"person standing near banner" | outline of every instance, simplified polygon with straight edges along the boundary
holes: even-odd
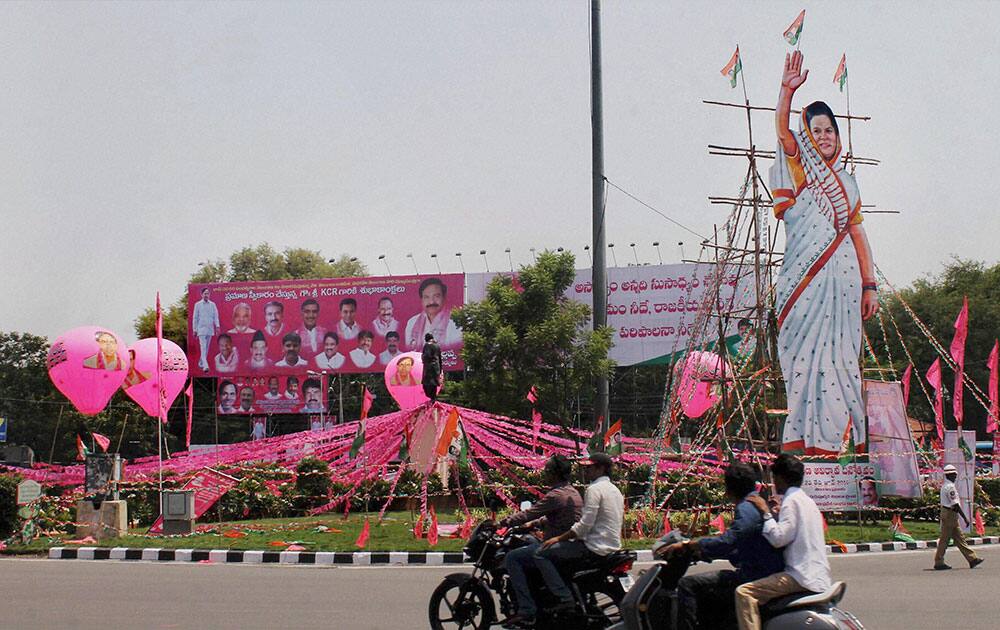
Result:
[[[878,311],[877,286],[872,255],[862,223],[860,191],[853,176],[838,158],[842,149],[837,122],[828,104],[817,101],[803,108],[797,134],[788,129],[793,94],[807,79],[801,52],[796,51],[786,57],[776,111],[777,157],[769,172],[776,218],[785,222],[786,242],[785,255],[776,285],[775,305],[778,315],[778,354],[786,386],[789,413],[783,429],[783,449],[813,455],[837,455],[846,428],[851,420],[855,444],[864,443],[864,409],[859,362],[863,323]]]
[[[967,544],[961,529],[958,524],[958,516],[961,516],[966,526],[971,523],[962,509],[960,499],[955,484],[958,474],[955,466],[949,464],[944,466],[943,471],[945,479],[941,486],[940,493],[940,534],[937,542],[933,569],[938,570],[948,570],[952,567],[944,563],[945,551],[953,538],[956,546],[969,564],[970,569],[974,568],[983,562]]]
[[[432,401],[436,401],[438,389],[440,386],[443,375],[442,368],[442,356],[440,348],[437,344],[433,335],[429,332],[424,335],[424,343],[421,355],[423,369],[421,382],[426,396]]]
[[[209,299],[210,289],[206,287],[201,292],[202,299],[195,304],[192,321],[193,331],[198,338],[200,351],[199,365],[204,372],[208,372],[209,368],[208,358],[209,348],[212,338],[219,332],[220,326],[219,313],[216,305]]]

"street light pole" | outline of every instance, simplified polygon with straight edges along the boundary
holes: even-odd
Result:
[[[600,0],[591,0],[591,103],[592,125],[592,229],[593,261],[592,265],[593,325],[595,329],[607,326],[607,288],[605,255],[606,245],[604,206],[605,189],[604,170],[602,95],[600,18],[601,8]],[[602,375],[597,378],[594,414],[595,423],[599,418],[605,423],[608,417],[609,397],[609,385],[607,377]]]

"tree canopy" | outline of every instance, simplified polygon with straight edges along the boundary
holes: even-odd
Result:
[[[600,374],[611,375],[614,365],[607,355],[612,343],[612,330],[606,327],[595,331],[590,328],[590,307],[566,299],[563,295],[575,278],[573,254],[548,252],[539,255],[536,263],[521,268],[516,281],[508,276],[498,276],[488,285],[485,300],[468,304],[452,313],[453,320],[463,329],[464,347],[462,354],[467,370],[464,381],[448,391],[466,404],[496,413],[528,418],[532,407],[525,397],[533,385],[538,391],[538,409],[549,422],[567,423],[573,407],[581,398],[592,399],[594,379]]]

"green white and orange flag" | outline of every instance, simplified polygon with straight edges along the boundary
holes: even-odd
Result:
[[[848,79],[848,72],[846,64],[846,53],[844,53],[841,59],[834,77],[833,82],[839,84],[840,91],[843,92]]]
[[[604,445],[605,451],[608,455],[613,457],[621,455],[623,450],[623,437],[621,420],[619,419],[609,428],[604,437]]]
[[[855,454],[855,444],[853,434],[853,419],[849,418],[848,422],[843,435],[838,457],[838,461],[841,466],[845,466],[850,463]]]
[[[742,65],[738,45],[731,58],[724,68],[719,72],[730,80],[731,88],[735,88],[737,84],[737,76],[742,70]]]
[[[786,41],[791,45],[795,45],[797,44],[801,34],[804,20],[805,10],[803,9],[798,15],[791,25],[784,31],[783,36]]]

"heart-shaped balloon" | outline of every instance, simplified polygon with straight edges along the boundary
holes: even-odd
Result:
[[[675,369],[675,376],[680,373],[680,382],[678,388],[678,399],[685,414],[691,418],[698,418],[721,400],[718,391],[718,379],[722,373],[723,360],[719,355],[711,352],[694,351],[689,353]],[[726,369],[730,374],[732,369]]]
[[[422,388],[421,381],[423,370],[420,352],[407,352],[396,355],[388,364],[384,372],[384,380],[390,394],[396,401],[402,410],[416,407],[429,401]]]
[[[86,415],[95,415],[105,408],[109,400],[122,383],[129,371],[130,361],[125,345],[120,336],[106,328],[95,326],[85,326],[70,330],[58,337],[49,348],[46,361],[49,375],[53,383],[72,403],[77,410]]]
[[[159,416],[158,391],[156,380],[156,352],[157,342],[156,338],[148,338],[137,341],[128,349],[132,359],[132,367],[122,385],[125,392],[130,398],[140,405],[147,414],[154,417]],[[165,408],[169,408],[184,387],[188,373],[188,364],[186,356],[177,344],[164,338],[161,343],[162,356],[161,371],[165,395]]]

